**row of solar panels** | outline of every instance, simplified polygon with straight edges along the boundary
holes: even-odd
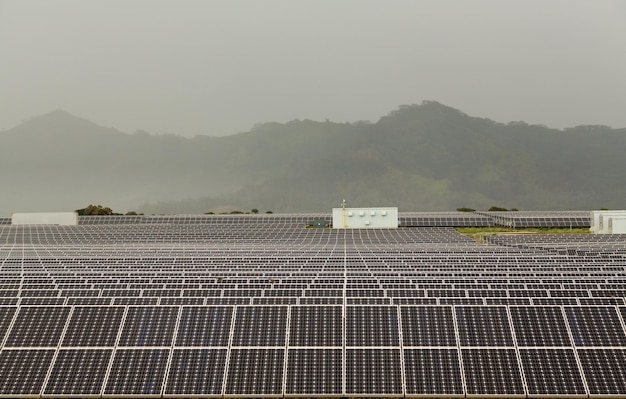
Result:
[[[591,227],[590,211],[570,211],[526,212],[403,212],[399,214],[399,225],[407,227],[441,226],[456,227],[485,227],[497,225],[511,227]],[[295,226],[301,226],[312,225],[315,220],[324,220],[328,226],[332,224],[332,215],[327,213],[316,214],[268,214],[246,215],[176,215],[154,216],[111,216],[107,215],[93,216],[80,216],[78,220],[80,225],[105,224],[233,224],[237,225],[258,224],[279,224]],[[11,218],[0,218],[0,224],[11,224]]]
[[[0,307],[0,336],[3,348],[61,347],[168,347],[172,346],[193,347],[218,346],[257,347],[311,346],[330,347],[420,347],[424,346],[467,347],[626,347],[626,335],[624,327],[626,307],[603,306],[339,306],[316,305],[310,306],[40,306]]]
[[[337,297],[282,297],[276,298],[260,297],[256,298],[242,297],[111,297],[69,297],[65,298],[53,297],[28,297],[14,298],[0,298],[0,306],[107,306],[114,305],[118,306],[133,305],[161,306],[203,305],[302,305],[456,305],[488,306],[495,305],[576,305],[589,306],[596,305],[603,306],[626,305],[624,297],[592,298],[560,297],[513,297],[509,298],[495,297],[473,298],[460,297],[416,298],[409,297],[389,298],[368,298],[358,297],[345,299]]]
[[[626,392],[626,348],[585,349],[531,348],[458,349],[454,348],[405,348],[331,349],[309,348],[294,349],[226,348],[191,348],[187,349],[153,348],[146,349],[78,349],[4,350],[0,352],[0,396],[7,397],[20,395],[67,396],[101,395],[108,397],[124,395],[188,397],[219,396],[244,397],[257,396],[369,396],[462,397],[467,396],[528,397],[594,397],[623,396]]]

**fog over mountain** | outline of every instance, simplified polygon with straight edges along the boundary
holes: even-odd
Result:
[[[501,123],[469,115],[434,101],[426,101],[421,104],[401,106],[375,122],[336,123],[328,121],[296,120],[286,123],[260,123],[248,132],[222,137],[199,136],[190,138],[141,132],[129,134],[101,126],[59,110],[29,120],[12,129],[0,132],[0,217],[15,211],[55,211],[79,209],[89,204],[103,204],[118,212],[135,211],[149,213],[191,213],[237,209],[282,212],[328,211],[346,197],[351,206],[399,206],[401,211],[453,210],[459,207],[485,209],[493,205],[523,209],[572,209],[623,208],[626,195],[626,130],[597,125],[582,126],[561,130],[521,122]]]
[[[296,119],[328,120],[335,122],[376,121],[381,114],[400,105],[433,99],[468,113],[503,122],[518,120],[560,128],[584,124],[604,124],[618,128],[626,126],[626,2],[622,0],[301,0],[214,0],[210,1],[134,0],[0,0],[0,45],[2,60],[0,71],[0,131],[12,128],[29,118],[59,107],[99,124],[130,132],[142,129],[157,134],[224,136],[246,131],[257,122],[273,121],[284,123]]]

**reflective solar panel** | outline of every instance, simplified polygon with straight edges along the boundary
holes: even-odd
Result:
[[[286,381],[286,394],[303,395],[336,395],[342,393],[342,376],[343,354],[341,349],[290,349],[288,352],[288,359]]]
[[[626,349],[620,348],[608,349],[578,349],[578,354],[589,390],[590,395],[626,395]]]
[[[404,362],[406,373],[406,395],[440,395],[444,396],[453,395],[458,395],[460,396],[464,394],[462,382],[462,378],[458,353],[458,349],[404,349]]]
[[[0,307],[0,343],[3,340],[17,309],[16,307]]]
[[[129,307],[125,319],[119,343],[119,346],[170,346],[172,341],[175,330],[175,325],[179,308],[177,307]]]
[[[513,340],[510,328],[506,307],[500,306],[487,306],[483,307],[467,306],[459,306],[455,308],[460,342],[462,346],[513,346]]]
[[[284,354],[284,349],[232,349],[230,352],[230,358],[225,393],[235,395],[277,395],[282,394]]]
[[[575,345],[580,346],[626,346],[626,335],[620,321],[615,307],[565,307],[565,311],[573,337]]]
[[[66,397],[269,397],[273,396],[364,397],[541,397],[605,396],[625,396],[623,374],[626,277],[626,235],[556,234],[488,235],[481,244],[446,227],[412,227],[423,222],[441,226],[469,221],[449,214],[413,215],[404,219],[411,226],[398,229],[353,229],[305,228],[310,221],[307,215],[175,215],[83,219],[80,226],[0,226],[0,359],[12,358],[0,367],[0,396]],[[535,222],[535,216],[518,214],[507,218]]]
[[[111,347],[115,346],[116,341],[124,313],[124,307],[75,307],[72,313],[69,324],[65,333],[62,345],[68,347],[74,347],[105,346]]]
[[[429,306],[401,306],[401,311],[403,346],[457,346],[454,322],[453,318],[452,307],[447,306],[443,307]]]
[[[223,386],[223,379],[225,372],[227,349],[174,349],[164,394],[175,395],[221,395]]]
[[[20,307],[17,316],[4,346],[11,347],[57,347],[70,312],[71,307],[46,307]]]
[[[265,306],[253,307],[244,306],[237,307],[235,324],[234,328],[232,346],[284,346],[286,341],[287,311],[287,306]]]
[[[399,395],[403,393],[402,384],[402,375],[399,349],[346,349],[346,394],[350,395],[369,394],[386,394]]]
[[[55,351],[53,350],[37,350],[33,349],[25,350],[7,350],[0,351],[0,395],[16,396],[19,395],[38,395],[42,389],[46,376],[51,364]]]
[[[343,310],[341,306],[291,306],[289,346],[343,346]]]
[[[516,354],[514,349],[462,349],[462,361],[465,378],[467,395],[477,395],[524,396],[525,393]]]
[[[566,324],[560,307],[550,306],[543,306],[533,307],[527,306],[523,307],[511,306],[510,310],[516,337],[519,346],[571,346]]]
[[[113,349],[61,349],[58,354],[45,388],[44,393],[48,395],[99,395],[102,389]]]
[[[564,350],[560,349],[520,349],[520,356],[526,380],[529,395],[586,395],[586,391],[578,367],[573,350],[569,349]]]
[[[167,361],[169,354],[169,349],[119,349],[115,351],[113,364],[103,393],[111,395],[156,395],[161,393],[162,386],[167,366]]]
[[[397,307],[393,306],[346,306],[346,346],[399,346],[399,331],[397,315]]]
[[[206,307],[197,307],[183,307],[176,338],[176,346],[228,346],[233,307],[218,307],[214,306]]]

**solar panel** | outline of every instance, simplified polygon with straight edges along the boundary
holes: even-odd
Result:
[[[109,349],[61,349],[57,356],[45,388],[44,393],[48,395],[99,395],[103,386],[108,366],[113,350]]]
[[[124,314],[124,307],[90,307],[75,307],[63,339],[63,346],[70,347],[106,346],[111,347],[115,346],[117,336]]]
[[[175,330],[175,325],[179,308],[177,307],[150,307],[142,306],[140,307],[129,307],[127,313],[119,343],[119,346],[170,346]]]
[[[402,373],[399,349],[346,349],[346,394],[350,395],[373,394],[380,394],[399,395],[403,393],[402,384]]]
[[[575,345],[580,346],[626,346],[626,335],[622,327],[615,307],[565,307],[565,310]]]
[[[586,395],[586,391],[578,367],[573,350],[569,349],[520,349],[520,356],[526,379],[529,395]]]
[[[231,349],[225,393],[232,395],[282,395],[284,354],[284,349]]]
[[[288,353],[288,359],[286,381],[286,395],[334,395],[342,393],[342,376],[343,354],[341,349],[290,349]]]
[[[165,389],[164,393],[171,395],[221,395],[223,386],[223,380],[226,365],[227,349],[175,349],[173,352]]]
[[[397,313],[397,307],[393,306],[346,306],[346,346],[399,346],[399,331]]]
[[[577,350],[589,390],[589,395],[602,395],[606,396],[613,395],[626,395],[626,349],[620,348],[607,348],[605,349],[579,349]]]
[[[343,336],[342,332],[343,318],[343,311],[341,306],[291,306],[289,346],[343,346]]]
[[[232,346],[284,346],[286,342],[287,310],[287,306],[261,306],[257,307],[247,306],[237,307]]]
[[[517,341],[519,346],[571,346],[566,324],[560,307],[550,306],[539,306],[535,307],[527,306],[521,307],[514,306],[509,307]]]
[[[113,362],[104,393],[110,395],[156,395],[161,393],[162,386],[167,366],[167,361],[169,354],[169,349],[117,349],[115,353]]]
[[[457,346],[454,322],[453,318],[452,307],[447,306],[443,307],[431,306],[401,306],[401,313],[403,346]]]
[[[425,395],[460,396],[464,395],[459,358],[457,349],[404,349],[404,360],[406,380],[406,395]]]
[[[2,342],[4,338],[12,320],[17,308],[13,307],[0,307],[0,342]]]
[[[462,362],[464,371],[467,395],[489,395],[524,396],[525,392],[516,355],[514,349],[462,349]]]
[[[17,316],[4,346],[11,347],[57,347],[70,312],[70,307],[47,307],[20,307]]]
[[[46,376],[51,364],[55,351],[53,350],[37,350],[33,349],[25,350],[7,350],[5,349],[0,352],[0,395],[9,395],[13,396],[22,395],[39,395],[44,383]]]
[[[199,307],[193,307],[183,307],[179,324],[176,342],[176,346],[228,346],[233,307],[219,307],[215,306]]]
[[[486,306],[482,307],[472,306],[458,306],[455,308],[460,342],[462,346],[513,346],[513,340],[507,314],[506,307],[502,306]]]
[[[264,218],[185,215],[114,219],[112,224],[94,218],[93,224],[74,226],[0,226],[0,359],[14,356],[0,367],[0,395],[45,397],[223,397],[317,396],[322,397],[472,397],[555,397],[588,396],[624,396],[624,334],[626,279],[626,236],[581,234],[493,235],[481,245],[447,227],[345,230],[304,228],[308,218],[297,216]],[[415,215],[438,226],[457,222],[444,215]],[[28,381],[18,386],[6,378]]]

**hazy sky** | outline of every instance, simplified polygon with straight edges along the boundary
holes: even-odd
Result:
[[[131,133],[141,128],[155,134],[172,133],[185,136],[230,134],[249,130],[256,122],[301,119],[341,121],[375,120],[400,106],[433,99],[469,114],[504,122],[521,120],[560,128],[584,124],[602,124],[626,128],[626,1],[579,0],[432,0],[343,0],[184,1],[128,0],[0,0],[0,130],[11,128],[26,119],[60,108],[78,116]]]

